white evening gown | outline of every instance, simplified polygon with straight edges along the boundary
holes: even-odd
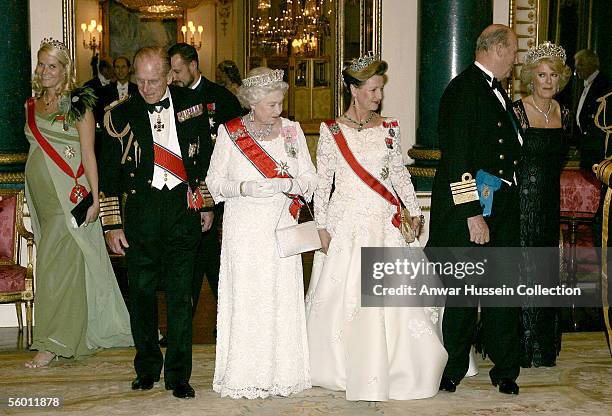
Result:
[[[322,123],[317,153],[318,187],[314,194],[315,214],[318,228],[326,228],[332,237],[327,256],[320,252],[315,255],[312,275],[306,299],[307,327],[310,350],[312,384],[333,390],[346,391],[346,399],[374,401],[419,399],[436,395],[447,358],[442,339],[442,308],[400,307],[360,308],[361,247],[406,247],[405,242],[399,230],[390,221],[397,209],[362,182],[345,161],[326,125]],[[361,165],[390,190],[395,189],[413,217],[421,213],[409,175],[402,161],[398,127],[393,138],[383,126],[361,131],[339,124],[352,152]],[[393,142],[393,150],[387,149],[385,138]],[[330,200],[329,196],[333,181],[336,186]],[[418,241],[410,245],[418,246]]]
[[[225,127],[220,126],[206,181],[215,202],[225,201],[218,304],[216,357],[213,389],[222,395],[234,398],[263,398],[273,395],[287,396],[311,387],[308,349],[305,322],[303,275],[300,255],[284,258],[279,257],[275,241],[275,228],[282,210],[281,226],[296,223],[289,213],[288,198],[281,193],[265,198],[242,197],[224,198],[219,191],[224,182],[257,180],[264,178],[240,152],[229,136]],[[287,162],[289,173],[299,181],[302,190],[309,199],[316,185],[316,175],[300,125],[283,118],[283,127],[294,126],[297,133],[297,157],[288,156],[283,135],[271,141],[259,141],[260,146],[278,162]]]

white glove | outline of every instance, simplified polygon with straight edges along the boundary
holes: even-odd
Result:
[[[228,182],[224,184],[223,184],[220,190],[221,195],[226,198],[239,197],[240,195],[240,182]]]
[[[273,187],[274,193],[280,193],[282,192],[287,193],[291,190],[293,183],[292,179],[288,178],[271,178],[273,179],[269,179],[269,181]]]
[[[245,196],[249,196],[257,198],[269,197],[275,193],[272,185],[269,180],[263,179],[262,180],[252,181],[248,181],[240,183],[240,195]]]

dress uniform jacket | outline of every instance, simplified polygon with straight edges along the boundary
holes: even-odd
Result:
[[[119,100],[119,94],[117,88],[117,82],[111,82],[110,84],[100,88],[99,93],[98,100],[95,107],[94,112],[95,119],[101,128],[103,124],[103,119],[105,108],[114,102]],[[128,82],[128,95],[138,95],[138,88],[136,84],[132,82]]]
[[[138,376],[151,376],[155,381],[159,379],[162,367],[167,388],[175,383],[188,381],[191,374],[191,344],[192,340],[191,309],[192,279],[200,233],[200,214],[189,206],[187,188],[204,196],[202,210],[211,209],[213,202],[204,182],[212,150],[206,108],[194,92],[181,87],[169,86],[180,152],[188,183],[181,183],[170,189],[165,186],[160,190],[152,188],[154,169],[154,143],[147,105],[140,94],[135,94],[116,104],[105,113],[100,160],[101,220],[104,231],[123,228],[129,245],[126,251],[130,297],[130,321],[136,348],[135,369]],[[155,291],[159,287],[166,291],[168,332],[168,347],[164,361],[158,343],[157,319],[154,312],[156,301]],[[125,216],[121,215],[125,205]]]
[[[131,196],[150,188],[152,184],[154,163],[153,140],[146,103],[139,93],[127,97],[106,111],[99,162],[101,201],[101,219],[104,230],[122,228],[122,220],[121,213],[124,205]],[[183,163],[188,179],[189,185],[192,190],[199,188],[204,197],[204,211],[211,209],[214,204],[204,182],[212,150],[206,108],[192,91],[181,87],[169,86],[174,109],[176,127]]]
[[[513,247],[519,245],[519,197],[514,173],[519,161],[521,147],[517,134],[518,122],[511,111],[512,105],[505,93],[506,111],[489,85],[484,72],[473,64],[450,82],[441,99],[439,114],[439,143],[441,151],[441,158],[434,180],[432,194],[430,238],[427,245],[431,247],[464,247],[475,246],[470,240],[467,218],[484,213],[476,193],[464,203],[455,203],[451,184],[460,182],[466,173],[475,179],[477,171],[481,169],[506,181],[494,194],[491,215],[485,218],[490,232],[489,246]],[[518,309],[483,307],[480,318],[481,330],[479,335],[485,352],[495,364],[489,374],[494,384],[503,379],[516,379],[519,373],[519,331],[520,325]],[[444,345],[450,357],[443,374],[456,384],[464,377],[468,368],[470,347],[476,340],[478,309],[474,307],[455,307],[447,302],[443,324]],[[488,263],[487,270],[490,274],[514,277],[519,273],[515,263],[510,258]],[[446,284],[454,285],[454,276],[444,276]]]
[[[236,117],[241,116],[244,112],[237,98],[229,90],[222,86],[212,82],[201,75],[200,84],[193,90],[198,93],[203,103],[207,108],[210,123],[211,137],[216,138],[218,126]]]
[[[458,204],[454,204],[451,183],[460,182],[464,174],[468,173],[472,178],[476,178],[476,172],[481,169],[513,184],[516,191],[514,184],[514,172],[519,162],[520,154],[520,144],[517,138],[517,133],[508,114],[489,85],[484,73],[473,63],[463,72],[451,81],[441,98],[438,129],[441,158],[434,180],[432,192],[431,225],[428,246],[460,246],[469,245],[469,232],[467,226],[467,218],[481,214],[483,210],[478,200]],[[496,201],[501,200],[494,195],[492,216],[486,219],[490,227],[496,216]],[[511,102],[507,100],[507,108],[511,109]],[[506,184],[498,192],[505,192]]]
[[[576,129],[580,136],[578,142],[581,152],[581,167],[590,170],[593,164],[598,163],[604,158],[605,135],[601,130],[597,128],[594,122],[595,116],[600,104],[597,100],[599,97],[603,96],[612,90],[612,85],[607,77],[600,72],[594,79],[585,99],[579,115],[580,127]]]

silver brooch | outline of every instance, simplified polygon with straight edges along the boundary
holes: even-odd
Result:
[[[69,145],[66,145],[64,151],[64,156],[68,159],[75,157],[76,153],[73,147]]]
[[[389,175],[389,170],[388,166],[384,166],[381,172],[381,178],[384,180],[388,179]]]

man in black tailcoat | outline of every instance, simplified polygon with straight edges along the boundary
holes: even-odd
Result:
[[[450,82],[441,99],[438,130],[441,159],[433,182],[429,247],[519,247],[519,196],[514,172],[519,159],[521,143],[517,121],[512,112],[511,101],[498,83],[509,76],[516,61],[517,36],[505,25],[491,25],[482,32],[476,43],[476,61]],[[485,307],[481,311],[482,338],[484,350],[494,363],[490,375],[492,383],[503,393],[518,394],[519,388],[515,381],[519,374],[520,332],[519,309]],[[443,323],[444,344],[450,356],[439,389],[453,392],[466,373],[469,363],[469,355],[477,324],[478,312],[476,307],[450,307],[447,303]],[[484,217],[475,182],[478,169],[501,178],[501,187],[494,194],[491,216]]]
[[[192,365],[191,283],[201,232],[210,226],[212,201],[204,182],[212,150],[206,108],[194,92],[171,85],[172,77],[169,57],[163,48],[145,47],[134,58],[135,77],[139,93],[120,101],[108,110],[104,125],[100,158],[101,219],[107,243],[113,252],[127,255],[131,326],[136,348],[134,363],[137,376],[132,383],[132,389],[149,390],[158,381],[163,365],[165,386],[178,398],[194,397],[195,393],[189,382]],[[157,286],[161,282],[166,293],[168,326],[168,346],[164,360],[158,342],[158,329],[155,311]]]
[[[224,87],[214,83],[200,74],[198,55],[194,47],[186,43],[177,43],[168,50],[171,62],[174,84],[193,89],[198,95],[207,108],[212,140],[216,138],[218,126],[243,114],[243,110],[237,98],[228,90]],[[220,264],[220,248],[218,232],[218,223],[222,214],[222,207],[216,207],[214,221],[210,230],[202,234],[202,239],[199,251],[198,265],[195,270],[192,288],[193,294],[193,312],[195,316],[203,280],[203,276],[205,272],[211,289],[216,299],[218,294],[218,284]]]
[[[586,169],[591,173],[592,165],[598,163],[604,159],[605,134],[595,125],[594,120],[595,116],[600,104],[597,100],[612,89],[612,85],[606,75],[599,71],[599,57],[592,51],[588,49],[583,49],[576,53],[574,57],[575,61],[575,70],[578,77],[583,83],[582,91],[578,102],[575,109],[575,120],[579,137],[577,142],[581,152],[580,167]]]

